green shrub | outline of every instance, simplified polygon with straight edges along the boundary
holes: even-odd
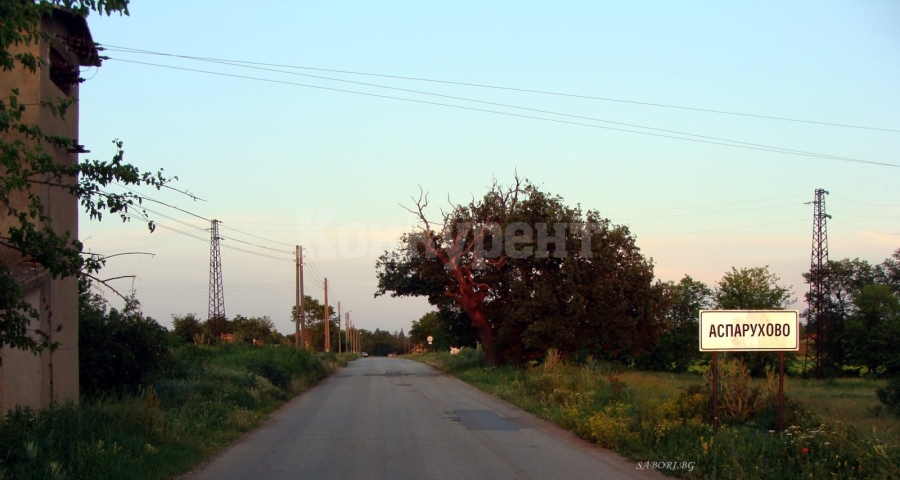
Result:
[[[113,479],[117,480],[177,477],[261,422],[266,414],[279,406],[294,393],[328,375],[329,369],[322,355],[281,347],[261,348],[241,345],[214,347],[184,345],[174,350],[171,363],[174,367],[147,379],[153,385],[122,392],[117,395],[102,395],[83,399],[80,405],[55,405],[38,412],[20,409],[11,411],[0,422],[0,479],[42,480],[48,478]]]
[[[107,310],[107,302],[97,295],[83,294],[80,299],[79,312],[79,342],[80,382],[82,393],[88,396],[96,396],[103,393],[114,393],[135,392],[139,386],[148,384],[151,376],[169,365],[171,360],[169,336],[166,330],[153,319],[142,314],[137,299],[128,298],[122,312],[114,308]]]
[[[891,412],[900,417],[900,375],[890,380],[887,386],[876,390],[876,395],[884,406]]]

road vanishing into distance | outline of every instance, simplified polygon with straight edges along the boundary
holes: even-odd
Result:
[[[637,469],[637,464],[582,440],[560,428],[426,365],[406,359],[369,357],[357,360],[285,405],[260,427],[227,449],[209,463],[183,478],[192,480],[211,479],[339,479],[343,480],[446,479],[460,480],[481,479],[594,479],[665,478],[660,472]]]

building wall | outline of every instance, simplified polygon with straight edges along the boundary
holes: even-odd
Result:
[[[78,345],[78,291],[76,278],[53,279],[45,272],[35,270],[23,279],[27,299],[40,313],[40,319],[32,324],[50,335],[50,341],[59,344],[55,351],[46,350],[37,355],[7,347],[0,349],[0,412],[19,406],[35,409],[44,407],[53,402],[77,401],[79,392]],[[7,96],[11,88],[19,88],[19,102],[29,104],[23,116],[23,123],[39,126],[47,134],[78,138],[78,103],[69,108],[64,119],[52,114],[49,110],[37,106],[41,99],[64,98],[68,96],[50,79],[50,68],[45,66],[34,73],[19,67],[0,76],[0,95]],[[53,229],[58,233],[68,233],[73,240],[78,237],[78,204],[76,199],[61,189],[47,186],[37,186],[33,191],[39,194]],[[45,31],[63,36],[87,31],[83,20],[66,15],[55,16],[41,21]],[[0,248],[0,260],[12,269],[27,271],[18,252]],[[54,155],[59,163],[72,164],[78,162],[77,153],[45,145],[44,150]],[[51,58],[51,47],[46,41],[38,45],[19,45],[12,49],[27,49],[45,59]],[[57,41],[55,45],[56,53],[72,65],[78,66],[80,62],[76,55],[68,50],[63,42]],[[5,232],[10,227],[10,218],[0,213],[0,229]],[[26,195],[22,194],[11,200],[15,206],[25,205]],[[77,98],[79,87],[75,83],[67,95]]]

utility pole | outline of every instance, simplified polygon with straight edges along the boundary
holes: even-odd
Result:
[[[330,332],[329,317],[328,294],[328,282],[326,277],[324,280],[324,315],[325,319],[324,330],[325,335],[324,342],[324,351],[329,353],[330,349]]]
[[[353,335],[354,329],[352,324],[353,323],[349,321],[349,313],[348,316],[348,324],[347,328],[348,332],[348,339],[349,348],[351,352],[355,352],[355,350],[353,340]]]
[[[349,311],[345,313],[345,327],[347,342],[347,351],[352,351],[352,347],[350,341],[350,315],[351,311]]]
[[[338,305],[338,326],[339,330],[338,343],[338,351],[339,355],[342,351],[341,343],[341,304],[339,300]]]
[[[295,348],[300,349],[302,344],[301,341],[301,330],[300,323],[302,318],[301,307],[301,284],[302,272],[301,247],[297,244],[295,251],[296,277],[295,325]]]
[[[348,347],[350,352],[355,352],[353,341],[353,333],[354,329],[352,324],[353,323],[349,321],[349,313],[348,316],[348,322],[347,326],[348,338],[347,337]]]

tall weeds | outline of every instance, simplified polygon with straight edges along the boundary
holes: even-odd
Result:
[[[552,351],[542,363],[521,367],[487,368],[450,359],[450,354],[437,354],[418,357],[431,364],[441,366],[460,378],[544,418],[550,420],[603,447],[615,450],[637,462],[647,462],[667,474],[684,478],[900,478],[900,445],[895,437],[888,437],[841,422],[826,422],[786,398],[785,413],[788,429],[777,433],[777,381],[772,373],[764,384],[752,379],[739,361],[726,361],[720,372],[721,412],[725,412],[725,421],[715,436],[711,429],[711,381],[699,376],[649,373],[623,370],[590,359],[583,365],[568,364]]]
[[[241,434],[257,426],[267,414],[304,388],[327,376],[334,365],[344,363],[344,359],[333,355],[329,357],[288,348],[258,348],[236,345],[220,347],[187,346],[176,352],[175,367],[136,394],[101,397],[82,401],[81,405],[57,405],[39,412],[20,410],[10,411],[0,423],[0,479],[134,479],[167,478],[183,473]]]

